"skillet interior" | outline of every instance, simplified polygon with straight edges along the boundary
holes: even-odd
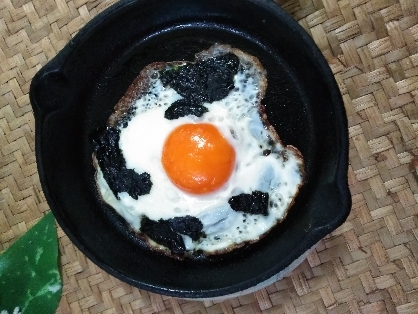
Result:
[[[281,271],[314,244],[344,221],[350,210],[350,199],[347,187],[347,155],[348,145],[345,112],[334,78],[321,54],[307,34],[286,14],[272,2],[221,0],[212,1],[176,0],[131,1],[118,3],[92,21],[49,63],[33,79],[30,94],[36,121],[36,149],[39,172],[47,200],[58,221],[73,242],[94,262],[113,275],[133,285],[155,292],[179,297],[196,298],[221,296],[243,290],[267,279]],[[284,143],[298,147],[305,158],[307,181],[285,221],[257,243],[217,257],[178,261],[149,251],[128,231],[123,220],[106,205],[100,201],[95,187],[89,136],[94,129],[105,124],[114,106],[143,67],[155,61],[193,60],[195,53],[207,48],[216,42],[229,44],[258,57],[268,72],[268,90],[264,101],[270,121],[275,127]]]

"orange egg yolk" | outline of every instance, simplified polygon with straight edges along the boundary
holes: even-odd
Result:
[[[203,194],[211,192],[221,187],[229,179],[235,164],[235,150],[222,135],[214,125],[203,123],[201,124],[185,124],[178,127],[172,131],[166,140],[163,148],[162,157],[162,164],[168,176],[177,187],[187,192],[197,194]]]

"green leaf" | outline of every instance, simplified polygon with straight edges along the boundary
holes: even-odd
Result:
[[[62,287],[61,278],[58,269],[58,241],[54,218],[52,213],[48,213],[34,226],[21,237],[0,256],[0,311],[5,310],[12,314],[16,307],[19,307],[20,313],[41,314],[55,313],[61,296]]]

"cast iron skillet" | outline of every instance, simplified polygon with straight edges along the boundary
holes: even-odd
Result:
[[[331,71],[319,50],[301,27],[274,2],[265,0],[125,0],[111,7],[88,23],[33,79],[30,94],[36,122],[36,154],[39,173],[46,198],[58,222],[69,237],[84,254],[107,272],[132,285],[154,292],[182,298],[208,298],[226,295],[252,287],[282,271],[323,237],[342,224],[350,210],[350,196],[347,186],[348,145],[347,122],[340,94]],[[144,66],[155,61],[193,60],[195,53],[207,48],[216,42],[229,44],[258,57],[268,71],[268,90],[264,101],[270,121],[275,127],[285,144],[291,144],[299,148],[305,159],[307,180],[287,218],[259,242],[220,256],[180,261],[149,251],[126,227],[124,221],[100,200],[95,187],[89,136],[97,127],[104,125],[114,106]]]

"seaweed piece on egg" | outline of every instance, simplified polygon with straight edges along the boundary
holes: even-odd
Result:
[[[238,70],[240,62],[238,57],[232,53],[229,53],[211,58],[195,63],[188,64],[170,69],[161,71],[160,75],[160,79],[165,88],[168,84],[182,96],[195,104],[206,102],[210,103],[225,98],[234,87],[234,77]]]
[[[193,115],[197,117],[201,117],[204,113],[208,112],[208,109],[204,106],[200,104],[194,104],[189,101],[188,100],[183,98],[183,99],[178,100],[171,104],[164,114],[164,118],[171,120],[177,119],[181,117],[189,115]]]
[[[103,173],[105,179],[116,198],[119,199],[118,193],[126,192],[133,198],[137,200],[139,196],[147,194],[150,192],[152,185],[151,179],[149,174],[145,172],[139,174],[132,169],[126,169],[126,162],[119,147],[120,130],[114,127],[108,127],[97,130],[92,136],[91,139],[93,151],[95,152],[97,161]]]
[[[183,254],[186,250],[184,242],[181,235],[172,230],[169,222],[161,219],[157,221],[152,220],[145,216],[141,219],[141,231],[154,241],[166,247],[170,250],[172,254]]]
[[[269,194],[264,192],[257,191],[253,191],[252,194],[248,194],[244,193],[231,197],[228,202],[233,210],[242,212],[250,214],[260,214],[266,216],[268,215],[268,208]]]
[[[189,236],[192,240],[197,241],[202,235],[203,225],[201,221],[197,218],[193,216],[187,215],[188,216],[179,217],[175,217],[167,220],[168,223],[172,229],[174,231],[181,234]]]

